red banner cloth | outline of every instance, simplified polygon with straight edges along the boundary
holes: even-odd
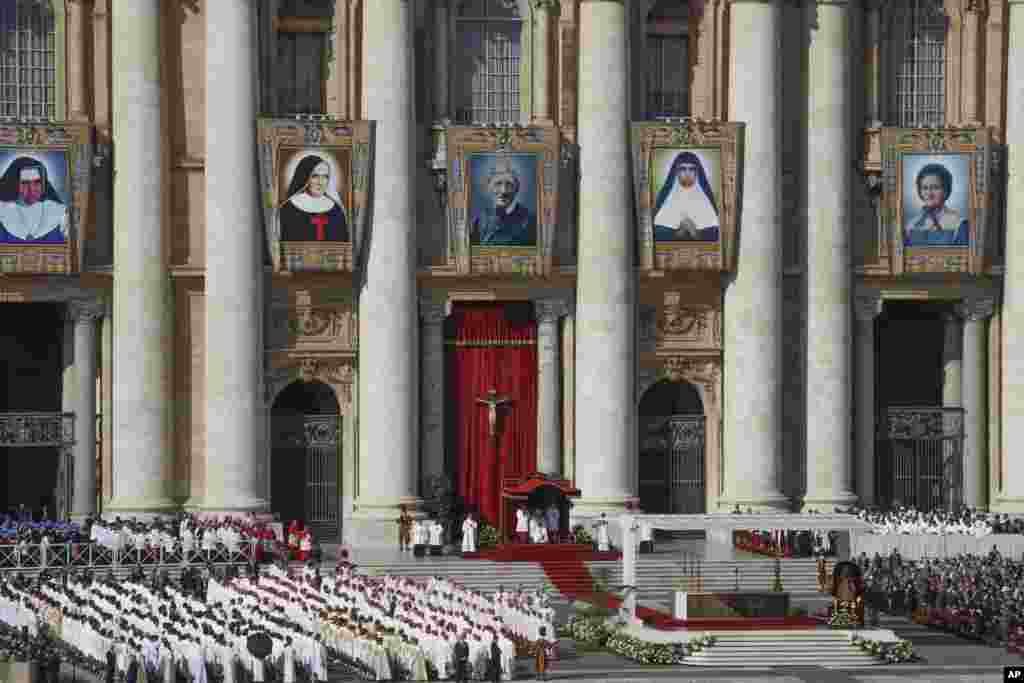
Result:
[[[524,305],[486,304],[457,305],[450,318],[447,345],[447,387],[451,431],[457,474],[457,490],[464,503],[496,528],[499,523],[501,478],[524,476],[536,469],[537,427],[537,326]],[[494,388],[499,398],[506,398],[510,401],[498,407],[497,438],[497,458],[488,425],[488,407],[476,402]]]

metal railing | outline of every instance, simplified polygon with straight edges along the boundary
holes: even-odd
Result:
[[[171,548],[155,547],[114,549],[97,543],[24,544],[10,544],[0,545],[0,572],[9,571],[62,570],[71,569],[91,570],[141,566],[148,568],[202,566],[220,566],[248,564],[259,559],[260,540],[241,542],[236,550],[220,546],[214,549],[206,550],[196,547],[186,552],[179,543]]]
[[[937,509],[956,510],[962,502],[963,470],[964,410],[960,408],[907,406],[909,407],[891,407],[886,410],[879,426],[879,499],[889,506],[899,504],[912,506],[926,512]]]

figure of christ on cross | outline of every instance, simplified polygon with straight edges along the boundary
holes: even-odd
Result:
[[[511,399],[508,397],[498,396],[496,389],[491,388],[484,398],[478,398],[477,403],[488,407],[488,418],[489,436],[493,438],[497,437],[497,408],[501,405],[511,403]]]

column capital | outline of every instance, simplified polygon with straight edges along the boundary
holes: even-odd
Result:
[[[988,12],[988,0],[966,0],[964,7],[964,13],[974,13],[982,15],[986,15]],[[1008,4],[1013,4],[1013,0]]]
[[[101,319],[108,314],[107,306],[103,302],[88,300],[69,300],[65,312],[65,320],[78,324],[90,324]]]
[[[551,323],[556,322],[561,317],[568,314],[570,308],[567,302],[563,299],[539,299],[533,301],[535,313],[538,322],[542,322]]]
[[[881,296],[877,295],[862,295],[854,297],[854,310],[857,320],[863,322],[868,322],[872,320],[880,314],[883,306],[883,300]]]
[[[979,321],[984,320],[992,316],[995,310],[995,301],[994,297],[977,297],[979,298],[966,299],[956,306],[956,313],[967,321]]]
[[[530,5],[533,10],[541,11],[545,11],[551,14],[560,14],[561,10],[561,5],[560,0],[530,0]]]
[[[448,306],[447,302],[421,298],[419,302],[419,314],[421,322],[426,325],[434,325],[443,323],[448,314]]]

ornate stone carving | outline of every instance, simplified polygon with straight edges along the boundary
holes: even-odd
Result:
[[[558,299],[541,299],[533,301],[536,318],[538,322],[545,323],[555,323],[563,316],[568,314],[569,310],[569,306],[564,300]]]
[[[712,348],[719,347],[721,343],[721,311],[712,305],[686,302],[680,292],[667,292],[665,296],[664,303],[657,317],[656,329],[659,346],[666,348],[681,347],[692,348],[697,347]]]
[[[864,295],[855,297],[854,302],[854,312],[857,320],[866,322],[872,320],[881,313],[883,302],[882,298],[877,295]]]
[[[319,381],[329,385],[336,391],[338,400],[343,410],[351,405],[351,395],[355,372],[355,359],[346,357],[307,357],[291,357],[273,364],[265,376],[266,400],[271,403],[287,385],[297,380],[304,382]]]
[[[995,309],[995,301],[994,297],[979,297],[977,298],[967,299],[960,303],[956,308],[957,314],[967,321],[981,321],[993,316]]]
[[[966,0],[966,4],[963,10],[967,13],[975,13],[985,16],[988,12],[988,0]]]
[[[96,301],[85,301],[73,300],[68,302],[65,314],[65,319],[77,324],[91,324],[103,318],[106,312],[106,307],[102,302]]]
[[[447,311],[448,307],[446,302],[441,302],[425,299],[421,299],[419,303],[419,313],[422,324],[427,325],[435,325],[443,323],[447,316]]]
[[[706,403],[710,405],[717,405],[717,394],[721,373],[721,364],[717,358],[693,358],[681,356],[672,356],[664,359],[663,378],[673,381],[686,381],[699,386],[704,390]]]
[[[357,341],[357,319],[355,309],[347,307],[337,308],[295,307],[297,308],[281,308],[274,311],[272,319],[270,347],[279,349],[288,348],[301,348],[305,346],[328,347],[343,350],[355,350]]]

